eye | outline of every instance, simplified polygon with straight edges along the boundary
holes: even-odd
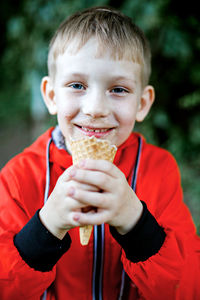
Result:
[[[86,88],[80,83],[73,83],[68,86],[76,90],[83,90]]]
[[[128,93],[128,90],[124,88],[120,87],[116,87],[112,89],[111,92],[117,94]]]

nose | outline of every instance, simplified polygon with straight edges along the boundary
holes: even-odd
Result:
[[[94,118],[106,117],[109,114],[110,110],[110,104],[106,96],[103,92],[97,91],[89,93],[84,97],[84,98],[82,102],[82,112],[86,115],[90,116]]]

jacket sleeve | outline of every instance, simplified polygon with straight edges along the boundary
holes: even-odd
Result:
[[[127,253],[122,250],[122,260],[125,271],[138,289],[141,299],[156,300],[173,300],[200,299],[200,287],[199,283],[200,273],[200,240],[196,234],[196,230],[189,211],[183,202],[182,197],[182,191],[180,181],[180,175],[176,163],[173,158],[169,154],[164,170],[163,176],[154,177],[152,184],[152,195],[150,192],[147,200],[143,198],[144,194],[141,189],[138,193],[146,203],[148,208],[159,224],[164,229],[166,236],[164,242],[158,252],[143,261],[133,262],[127,257]],[[153,188],[153,184],[155,185],[156,179],[158,183],[157,188]],[[146,188],[144,183],[142,189]]]
[[[14,237],[25,225],[32,217],[22,198],[19,184],[12,173],[7,171],[0,174],[0,296],[1,300],[16,299],[38,299],[51,284],[55,278],[56,268],[55,266],[51,271],[45,272],[36,271],[27,264],[25,262],[21,257],[17,249],[14,244]]]
[[[157,253],[160,249],[164,242],[166,235],[163,228],[158,224],[156,220],[149,211],[146,206],[145,202],[141,201],[143,207],[143,211],[141,217],[137,223],[129,232],[124,235],[119,234],[114,227],[110,227],[110,231],[113,236],[123,249],[125,253],[127,258],[132,262],[136,262],[145,261],[150,257]]]

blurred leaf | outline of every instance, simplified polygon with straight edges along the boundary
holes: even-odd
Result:
[[[154,126],[155,126],[159,128],[165,129],[169,127],[170,125],[169,119],[167,114],[166,112],[161,110],[157,110],[153,117],[153,122]]]
[[[191,50],[188,43],[187,36],[182,31],[178,30],[174,27],[170,26],[166,26],[162,31],[162,33],[160,37],[160,42],[163,46],[162,51],[163,51],[163,55],[167,57],[175,57],[180,60],[191,56]]]
[[[198,90],[190,94],[186,95],[185,95],[181,98],[179,100],[179,104],[181,108],[192,108],[197,106],[200,105],[200,89],[198,92]]]
[[[191,121],[189,129],[189,139],[191,144],[194,145],[198,145],[200,150],[200,120],[199,115],[195,116],[194,116]],[[200,161],[199,163],[199,169],[200,167]],[[198,157],[197,158],[198,160]]]

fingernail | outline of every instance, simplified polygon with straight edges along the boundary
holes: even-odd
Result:
[[[73,196],[75,192],[75,188],[74,187],[70,187],[68,191],[68,195],[71,196]]]
[[[79,215],[75,214],[73,217],[74,221],[79,221],[80,217]]]

